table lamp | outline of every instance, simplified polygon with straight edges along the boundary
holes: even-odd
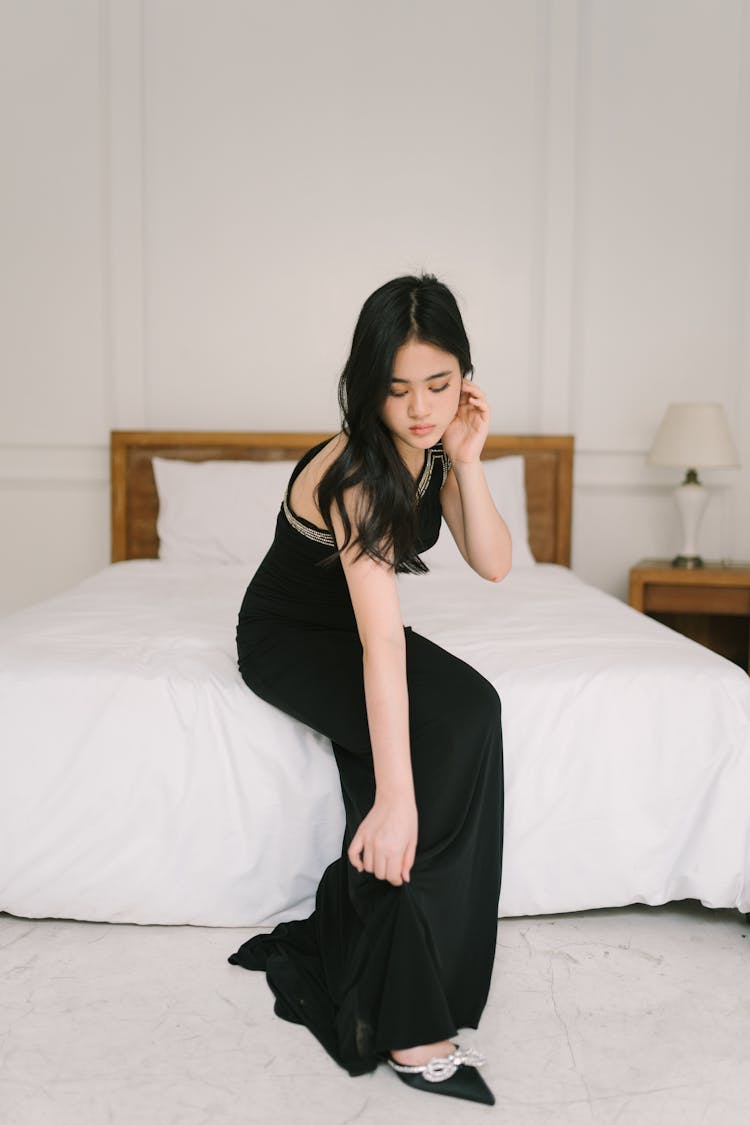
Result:
[[[698,479],[697,468],[739,468],[739,461],[722,405],[713,403],[676,403],[668,406],[647,459],[650,465],[687,467],[685,479],[673,492],[681,516],[683,536],[682,552],[672,560],[672,567],[701,568],[704,564],[696,548],[696,534],[710,494]]]

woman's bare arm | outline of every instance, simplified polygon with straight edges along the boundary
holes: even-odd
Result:
[[[365,697],[376,784],[376,795],[373,807],[359,826],[348,851],[349,859],[358,870],[368,871],[397,885],[408,879],[416,851],[417,833],[417,814],[411,763],[405,638],[394,569],[367,556],[356,559],[358,547],[351,543],[342,553],[341,557],[362,645]],[[347,511],[352,527],[356,527],[356,489],[345,493]],[[341,545],[344,537],[343,524],[334,506],[330,512],[337,545]]]
[[[494,581],[500,581],[511,570],[512,548],[510,533],[505,522],[496,510],[480,463],[457,465],[451,469],[441,492],[441,503],[443,514],[462,555],[470,566],[482,577]]]
[[[443,445],[453,463],[441,492],[441,504],[444,517],[465,560],[480,576],[493,581],[501,581],[512,567],[512,542],[507,525],[495,507],[487,485],[480,457],[489,428],[490,409],[482,390],[468,380],[463,381],[457,416],[443,435]]]

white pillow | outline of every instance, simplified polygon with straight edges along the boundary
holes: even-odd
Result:
[[[524,459],[522,455],[511,455],[482,461],[485,475],[495,506],[508,526],[512,540],[512,569],[532,567],[536,565],[528,540],[527,503],[525,485]],[[444,520],[437,544],[422,556],[429,568],[439,570],[452,569],[466,566],[447,525]]]
[[[153,466],[159,500],[157,531],[159,538],[159,557],[170,562],[206,562],[259,564],[272,542],[276,520],[295,461],[211,461],[193,462],[153,457]]]

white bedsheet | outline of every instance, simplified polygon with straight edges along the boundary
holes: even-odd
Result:
[[[340,853],[344,821],[337,771],[329,742],[252,696],[236,671],[234,628],[248,570],[142,561],[115,564],[68,593],[0,621],[0,909],[16,914],[145,923],[247,926],[307,915],[323,868]],[[507,814],[500,915],[533,914],[694,897],[711,907],[750,907],[750,681],[742,670],[579,580],[563,567],[544,565],[514,572],[498,585],[448,570],[400,580],[405,622],[476,666],[494,683],[502,699]]]

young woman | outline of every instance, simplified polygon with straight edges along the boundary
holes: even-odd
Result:
[[[469,345],[456,301],[447,287],[430,275],[399,277],[376,290],[363,305],[340,383],[341,432],[305,453],[291,475],[271,548],[251,581],[242,604],[237,633],[240,672],[254,693],[332,740],[347,816],[342,856],[327,868],[317,890],[315,911],[308,919],[278,924],[271,933],[254,936],[229,958],[231,963],[266,971],[279,1017],[307,1025],[334,1059],[356,1076],[386,1061],[406,1083],[421,1089],[494,1104],[494,1097],[475,1068],[486,1060],[475,1050],[462,1050],[454,1039],[459,1026],[476,1028],[487,999],[495,951],[502,860],[503,794],[501,707],[495,689],[475,670],[401,623],[396,572],[425,572],[419,555],[436,542],[443,516],[466,562],[487,580],[500,581],[511,568],[510,535],[490,496],[479,460],[491,416],[484,394],[473,383]]]

